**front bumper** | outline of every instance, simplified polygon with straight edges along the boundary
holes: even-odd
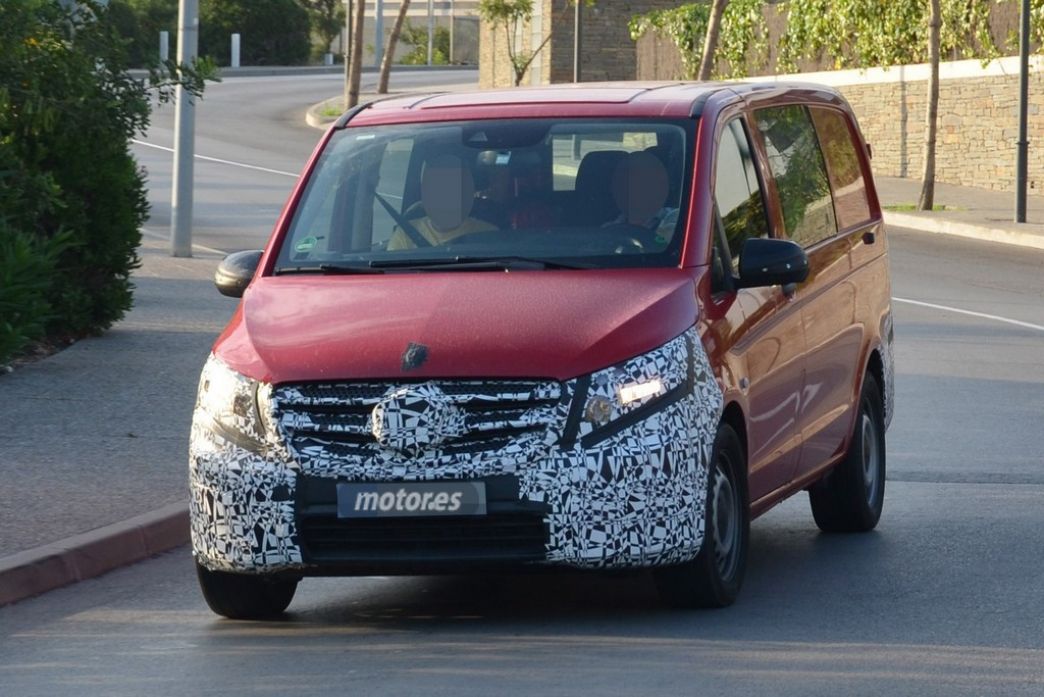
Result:
[[[520,562],[584,568],[627,568],[678,563],[695,557],[702,544],[709,456],[721,410],[721,396],[698,337],[689,332],[690,378],[681,392],[601,433],[589,431],[570,443],[558,438],[542,446],[506,446],[492,456],[462,455],[434,460],[398,455],[370,461],[349,457],[309,458],[286,447],[249,449],[224,437],[198,408],[193,426],[190,465],[192,545],[197,560],[209,569],[251,573],[290,571],[303,574],[396,572],[472,563]],[[390,522],[338,520],[330,499],[336,481],[410,481],[483,480],[492,494],[489,516],[484,521],[463,521],[443,517]],[[392,535],[387,547],[337,548],[338,541],[371,539],[404,526],[426,530],[427,545],[394,546],[406,533]],[[561,421],[567,421],[575,394],[563,395]],[[373,525],[373,536],[353,530],[352,525]],[[504,544],[487,544],[503,530]],[[508,539],[523,540],[514,548]]]

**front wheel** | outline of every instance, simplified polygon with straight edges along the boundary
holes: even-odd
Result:
[[[708,483],[704,516],[704,540],[699,554],[692,560],[683,564],[657,569],[654,573],[661,598],[670,605],[683,608],[719,608],[731,605],[738,595],[745,573],[749,540],[749,511],[746,482],[746,465],[740,438],[728,424],[722,424],[718,430],[709,466]]]
[[[872,375],[867,374],[864,379],[855,426],[849,449],[844,459],[820,481],[809,489],[810,504],[816,524],[824,532],[865,532],[874,529],[880,518],[883,507],[886,469],[884,416],[880,388]]]
[[[202,593],[207,604],[215,613],[231,619],[262,619],[274,617],[282,613],[290,605],[296,590],[298,580],[275,579],[260,575],[239,574],[209,570],[196,562],[197,575]]]

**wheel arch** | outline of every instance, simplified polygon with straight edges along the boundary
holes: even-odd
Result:
[[[747,435],[746,421],[744,413],[741,406],[737,402],[732,401],[725,406],[721,420],[721,424],[728,424],[738,435],[742,447],[745,466],[749,468],[749,449]]]
[[[865,379],[865,375],[869,374],[873,376],[882,394],[885,388],[885,384],[884,367],[879,348],[874,348],[871,352],[868,358],[866,368],[861,379]],[[861,381],[858,389],[861,391],[862,387]]]

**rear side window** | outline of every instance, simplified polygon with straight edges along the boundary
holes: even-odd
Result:
[[[823,155],[807,108],[803,106],[786,106],[762,109],[755,112],[758,128],[763,137],[770,167],[780,199],[787,236],[806,248],[836,234],[837,227],[829,182]]]
[[[843,230],[865,223],[871,218],[866,188],[854,134],[843,114],[835,110],[812,107],[811,112],[826,162],[830,183],[833,193],[838,227]]]

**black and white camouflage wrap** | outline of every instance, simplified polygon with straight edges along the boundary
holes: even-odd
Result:
[[[883,408],[886,430],[890,425],[894,413],[895,393],[895,387],[894,376],[895,372],[894,359],[894,329],[892,312],[889,312],[886,316],[881,329],[882,345],[881,354],[883,381]]]
[[[258,388],[257,420],[264,433],[259,444],[234,436],[228,426],[215,426],[211,396],[201,387],[194,420],[190,458],[193,552],[210,569],[265,573],[304,566],[294,524],[293,498],[298,475],[360,482],[469,480],[510,473],[519,479],[522,499],[549,504],[546,562],[577,567],[641,567],[683,561],[695,556],[701,547],[710,450],[722,409],[722,396],[694,328],[656,350],[591,375],[585,403],[597,397],[611,404],[610,423],[669,393],[682,395],[624,429],[600,431],[598,426],[582,419],[573,442],[563,441],[570,408],[582,381],[434,381],[406,384],[342,383]],[[626,405],[620,402],[619,387],[660,381],[661,389]],[[212,357],[207,370],[230,372]],[[256,425],[245,423],[240,430],[248,434]]]

